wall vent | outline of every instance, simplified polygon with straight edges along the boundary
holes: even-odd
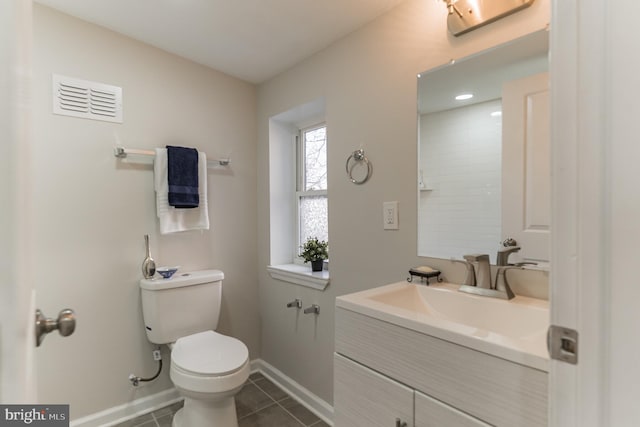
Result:
[[[53,113],[63,115],[119,123],[123,123],[122,108],[122,88],[114,86],[53,74]]]

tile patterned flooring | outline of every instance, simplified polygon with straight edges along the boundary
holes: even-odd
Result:
[[[243,388],[236,396],[236,409],[238,417],[239,427],[330,427],[326,423],[288,395],[271,381],[258,372],[250,375],[249,379]],[[120,424],[114,427],[170,427],[173,416],[182,406],[182,401]]]

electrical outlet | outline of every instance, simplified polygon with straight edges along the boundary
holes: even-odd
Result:
[[[398,201],[394,201],[390,202],[383,202],[383,228],[386,230],[395,230],[399,229],[398,222]]]
[[[160,361],[162,359],[161,355],[161,351],[159,350],[154,350],[153,353],[153,357],[155,361]]]

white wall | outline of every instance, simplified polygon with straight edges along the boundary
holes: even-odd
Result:
[[[440,1],[408,0],[389,13],[279,76],[260,86],[258,97],[258,209],[262,213],[259,217],[259,270],[262,337],[262,358],[328,402],[332,401],[333,308],[335,296],[405,279],[409,267],[427,263],[442,269],[449,280],[460,282],[464,277],[464,268],[446,261],[417,257],[417,210],[416,75],[420,72],[542,28],[550,21],[549,0],[535,1],[531,8],[458,38],[448,35],[446,27],[446,7]],[[271,279],[265,269],[270,260],[269,199],[269,118],[321,96],[325,99],[329,141],[328,156],[329,182],[329,233],[331,268],[331,284],[324,293]],[[365,185],[355,186],[345,176],[344,163],[349,154],[362,145],[373,166],[373,175]],[[516,293],[546,294],[547,277],[542,273],[531,272],[513,276],[512,284]],[[384,231],[382,227],[382,202],[399,201],[399,231]],[[318,318],[305,316],[285,307],[286,302],[296,297],[301,298],[305,307],[315,302],[322,307]],[[533,286],[526,286],[523,281],[534,282]]]
[[[156,367],[143,329],[138,286],[144,254],[143,234],[151,235],[152,254],[159,265],[181,265],[183,270],[218,268],[225,272],[220,331],[239,338],[249,347],[252,359],[260,354],[259,319],[257,294],[255,109],[257,89],[252,85],[36,4],[34,8],[34,138],[33,167],[34,193],[34,272],[40,307],[50,317],[66,306],[77,310],[78,324],[74,335],[64,340],[52,333],[37,351],[40,402],[70,404],[73,419],[169,388],[168,369],[153,383],[133,389],[127,379],[130,372],[149,377]],[[150,162],[123,162],[113,157],[112,148],[117,141],[128,147],[149,149],[171,143],[194,146],[214,157],[232,156],[230,170],[210,170],[208,175],[210,231],[160,236],[155,215],[152,166]],[[124,89],[124,124],[117,124],[52,115],[51,77],[54,73],[120,86]]]

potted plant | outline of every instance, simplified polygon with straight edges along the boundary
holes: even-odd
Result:
[[[324,241],[320,241],[317,237],[309,237],[302,247],[302,251],[300,255],[304,260],[304,262],[311,262],[312,267],[312,271],[323,271],[323,261],[328,258],[328,242]]]

